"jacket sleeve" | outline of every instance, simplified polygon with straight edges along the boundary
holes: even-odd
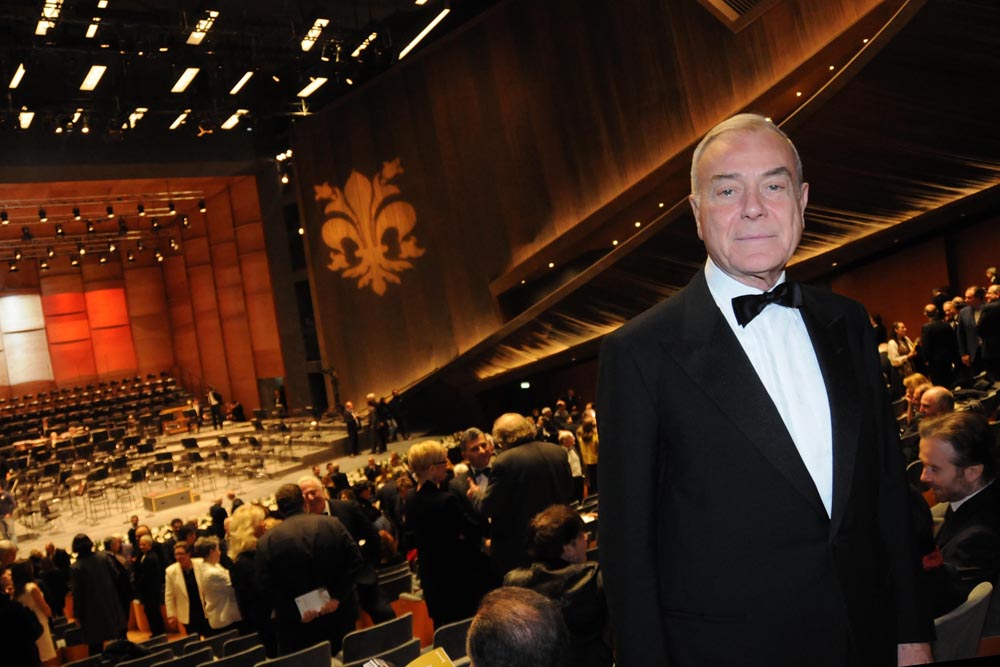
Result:
[[[600,561],[616,643],[617,664],[626,667],[641,665],[670,665],[661,622],[662,612],[656,583],[659,579],[655,536],[657,496],[656,479],[660,447],[668,445],[659,442],[657,403],[650,375],[650,364],[642,362],[636,350],[621,336],[613,334],[604,339],[600,355],[597,394],[597,411],[601,444],[600,463],[598,468],[602,520],[599,524]]]
[[[166,615],[169,618],[177,618],[176,604],[173,593],[172,577],[173,573],[172,569],[176,569],[173,564],[166,569],[165,579],[164,600]]]

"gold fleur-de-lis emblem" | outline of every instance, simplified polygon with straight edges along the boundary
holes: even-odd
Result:
[[[345,279],[356,279],[359,290],[369,287],[378,295],[384,295],[388,283],[400,283],[399,272],[413,267],[410,259],[422,256],[426,250],[417,246],[417,239],[412,233],[416,220],[415,209],[402,199],[399,188],[391,183],[403,171],[397,157],[394,161],[383,163],[381,171],[373,175],[371,180],[353,169],[342,190],[325,182],[314,187],[316,201],[328,201],[324,209],[326,219],[322,227],[322,239],[331,250],[328,269],[342,274]]]

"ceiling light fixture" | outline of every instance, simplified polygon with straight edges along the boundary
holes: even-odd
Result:
[[[44,208],[40,208],[38,212],[39,220],[39,221],[44,223],[48,221],[48,218],[46,212]]]
[[[108,220],[109,219],[113,219],[114,215],[114,213],[113,206],[109,205],[106,208],[106,212]]]
[[[0,224],[5,225],[9,224],[9,217],[7,212],[6,211],[2,211],[1,213],[0,211]]]
[[[445,8],[400,52],[398,59],[401,60],[413,49],[419,44],[422,39],[436,27],[450,12],[450,8]]]
[[[204,19],[199,20],[194,29],[189,36],[186,42],[189,45],[199,46],[206,35],[211,29],[215,21],[219,15],[219,11],[210,10],[206,10],[207,15]]]
[[[144,205],[140,202],[137,206],[137,210],[138,214],[140,217],[144,217],[146,214]]]
[[[75,255],[70,257],[70,266],[75,267],[79,266],[79,259]]]
[[[9,84],[9,89],[16,89],[25,75],[26,71],[23,63],[18,65],[18,67],[13,76]]]
[[[181,221],[182,227],[186,229],[190,227],[190,221],[188,216],[184,214]]]
[[[168,204],[168,210],[170,215],[176,215],[176,209],[175,205],[173,201],[169,201]]]
[[[158,218],[153,217],[151,223],[151,229],[154,233],[159,231],[160,227],[158,219]]]
[[[45,271],[49,270],[49,265],[47,259],[43,258],[39,258],[39,268],[41,271]]]
[[[93,91],[100,81],[107,68],[105,65],[93,65],[84,79],[80,86],[80,90],[85,91]]]
[[[59,16],[63,2],[63,0],[46,0],[43,6],[40,18],[36,26],[35,33],[36,36],[45,36],[48,30],[56,27],[56,20]]]
[[[366,39],[361,42],[351,54],[353,58],[358,58],[362,51],[368,47],[377,37],[377,32],[372,32]]]
[[[128,231],[126,220],[123,216],[119,217],[118,224],[118,235],[127,235]]]
[[[114,241],[109,241],[108,246],[108,252],[112,253],[116,251],[117,247],[117,246]]]
[[[13,254],[15,260],[20,260],[22,257],[22,253],[20,249],[21,248],[15,248],[14,252],[14,256]]]
[[[64,225],[58,224],[55,227],[55,232],[56,236],[61,237],[65,236],[65,232],[63,226]]]
[[[220,127],[224,130],[231,130],[238,124],[241,117],[250,112],[246,109],[237,109]]]
[[[133,252],[128,250],[126,258],[127,257],[127,262],[135,262],[135,256]]]
[[[229,92],[230,95],[236,95],[249,81],[252,77],[254,73],[253,71],[247,71],[233,87]]]
[[[196,67],[189,67],[183,72],[171,89],[171,93],[181,93],[185,91],[200,71],[200,68]]]
[[[78,254],[82,256],[86,254],[86,248],[82,243],[78,243],[77,246]]]
[[[10,274],[11,273],[15,273],[19,271],[18,266],[16,261],[12,260],[11,260],[8,265]]]
[[[108,4],[108,0],[98,0],[97,6],[99,9],[103,9],[107,8]]]
[[[86,223],[86,231],[89,235],[90,234],[94,233],[95,229],[94,223],[92,221],[88,220]]]
[[[191,109],[186,109],[177,117],[169,127],[170,130],[176,130],[180,125],[184,123],[188,116],[191,112]]]
[[[164,256],[161,251],[157,250],[155,252],[155,258],[157,262],[163,262],[164,260]]]
[[[108,260],[106,255],[102,253],[102,254],[99,255],[99,263],[102,264],[106,264]]]
[[[90,39],[95,37],[100,21],[100,17],[94,17],[91,24],[88,27],[85,36],[86,38]]]
[[[311,82],[296,94],[299,98],[304,98],[308,97],[312,94],[328,81],[328,78],[324,77],[310,77]]]
[[[22,107],[22,111],[18,115],[18,119],[20,128],[25,130],[29,128],[31,124],[35,114],[34,112],[28,111],[26,107]]]
[[[22,228],[22,234],[21,238],[22,242],[30,242],[34,237],[29,226],[25,225]]]
[[[200,199],[198,203],[198,208],[201,213],[205,213],[207,210],[206,202],[204,199]]]
[[[138,121],[142,119],[144,115],[149,109],[145,107],[138,107],[128,116],[128,124],[129,128],[134,129]]]
[[[141,252],[144,250],[144,245],[143,243],[140,239],[136,244],[136,249]]]
[[[74,207],[72,210],[74,220],[79,221],[81,218],[81,213],[79,207]]]
[[[48,246],[46,250],[46,254],[48,258],[52,258],[55,254],[55,250],[52,246]]]
[[[171,237],[169,241],[169,246],[170,244],[171,249],[175,251],[179,249],[179,245],[176,240],[172,237]]]
[[[329,19],[323,18],[317,18],[301,42],[301,47],[302,51],[307,52],[311,49],[319,38],[323,30],[329,23]]]

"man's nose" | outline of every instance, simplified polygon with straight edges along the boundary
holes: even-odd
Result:
[[[744,218],[752,219],[756,219],[760,217],[764,214],[765,210],[762,199],[759,192],[754,188],[748,188],[745,193],[742,202],[742,214]]]

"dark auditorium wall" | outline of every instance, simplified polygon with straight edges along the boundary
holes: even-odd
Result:
[[[419,53],[327,110],[298,122],[293,141],[300,200],[324,364],[338,369],[344,397],[357,400],[370,390],[383,394],[427,376],[479,342],[504,322],[489,283],[539,253],[546,245],[605,206],[717,122],[763,92],[879,3],[874,0],[786,1],[735,37],[694,0],[550,1],[514,0],[501,4],[470,25]]]
[[[933,238],[893,253],[888,253],[872,259],[833,278],[829,285],[834,291],[851,297],[866,305],[870,313],[880,313],[887,327],[894,321],[903,321],[908,326],[908,335],[915,340],[924,321],[922,308],[930,301],[932,288],[951,285],[953,294],[963,294],[968,285],[984,285],[986,267],[1000,265],[1000,219],[994,216],[972,224],[944,230]]]

